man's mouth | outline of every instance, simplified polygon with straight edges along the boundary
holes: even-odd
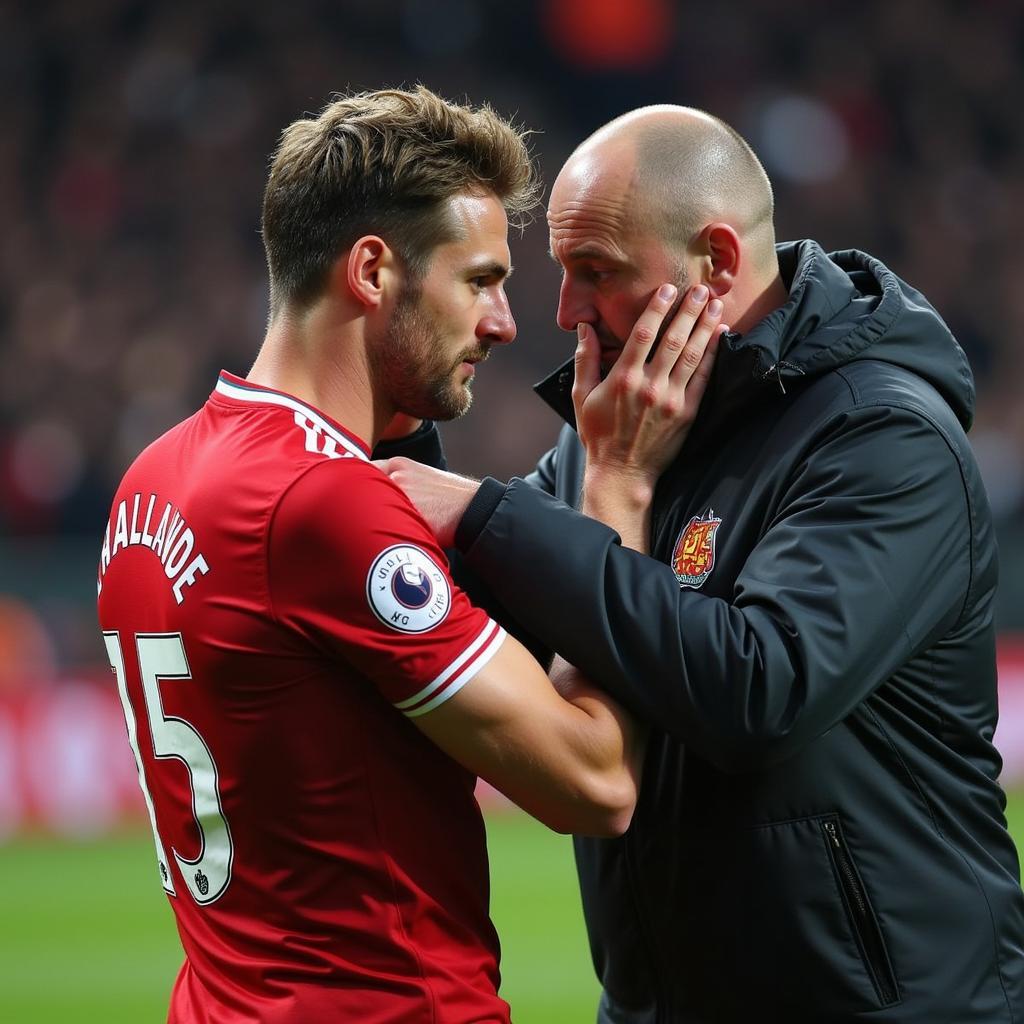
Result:
[[[460,359],[456,368],[463,368],[468,367],[471,371],[477,363],[485,361],[489,355],[489,349],[486,349],[464,354]]]

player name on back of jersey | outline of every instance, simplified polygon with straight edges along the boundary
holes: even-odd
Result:
[[[103,579],[111,563],[119,552],[133,546],[147,547],[160,562],[178,604],[182,604],[185,598],[185,588],[194,585],[198,577],[209,572],[209,565],[201,552],[193,553],[197,546],[195,535],[178,509],[169,501],[161,502],[153,492],[144,498],[141,493],[135,493],[132,498],[120,501],[106,524],[97,582],[97,593],[101,592]],[[162,510],[153,529],[154,511],[162,506]]]

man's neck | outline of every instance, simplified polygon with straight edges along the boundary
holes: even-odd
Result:
[[[258,355],[247,376],[251,382],[290,394],[329,416],[372,447],[391,418],[390,412],[376,409],[368,363],[365,339],[357,321],[331,324],[325,311],[315,309],[302,316],[279,315],[270,325]]]
[[[747,332],[776,309],[785,304],[789,297],[788,291],[780,273],[776,270],[775,275],[766,282],[755,284],[751,290],[751,294],[738,304],[738,311],[733,314],[734,318],[729,324],[731,330],[743,334]]]

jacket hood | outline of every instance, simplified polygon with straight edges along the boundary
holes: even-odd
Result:
[[[782,279],[789,283],[789,299],[743,335],[733,333],[724,337],[698,420],[719,420],[755,400],[799,388],[814,378],[853,361],[867,359],[883,361],[913,372],[937,389],[967,430],[973,420],[975,396],[973,377],[965,354],[940,316],[919,291],[909,286],[877,259],[855,249],[826,254],[814,240],[780,243],[777,249]],[[534,388],[544,400],[574,426],[571,393],[574,366],[571,359]]]

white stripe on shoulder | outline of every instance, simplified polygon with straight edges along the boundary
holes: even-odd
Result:
[[[214,390],[236,400],[258,404],[268,404],[288,408],[305,417],[316,430],[330,438],[344,449],[347,455],[369,461],[368,456],[360,447],[329,423],[319,413],[293,397],[260,388],[241,387],[219,377]]]
[[[427,698],[452,677],[489,639],[497,625],[494,620],[488,617],[485,626],[477,636],[461,653],[457,658],[431,682],[410,698],[397,702],[394,706],[400,710],[404,710],[417,704]]]
[[[487,625],[472,643],[430,684],[412,698],[395,704],[408,718],[417,717],[432,710],[452,697],[486,665],[497,652],[507,635],[505,630],[492,620],[488,619]]]

